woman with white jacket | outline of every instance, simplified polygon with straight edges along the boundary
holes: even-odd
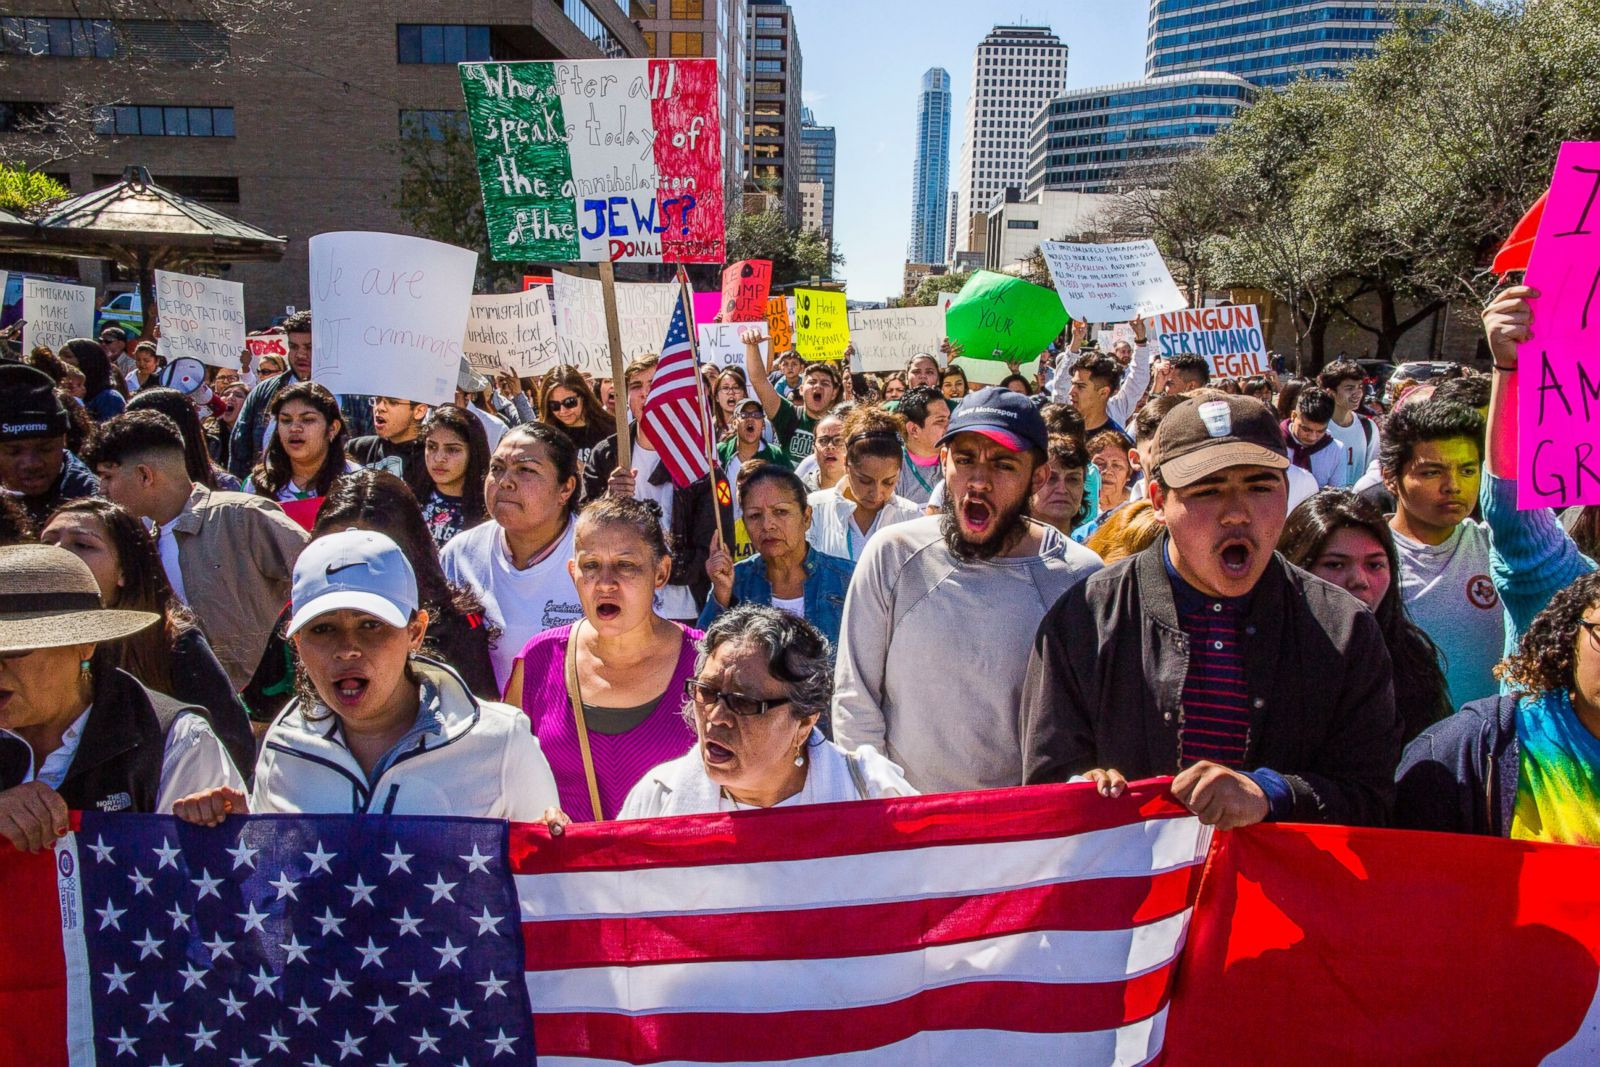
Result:
[[[452,815],[533,821],[558,800],[554,779],[523,712],[508,705],[477,700],[453,669],[416,655],[427,629],[427,613],[419,608],[415,572],[395,542],[380,533],[350,530],[314,539],[295,563],[289,636],[294,641],[302,669],[300,693],[266,733],[247,810],[255,812],[411,814]],[[212,789],[179,800],[174,813],[189,822],[215,826],[228,814],[246,811],[245,797],[236,790]]]

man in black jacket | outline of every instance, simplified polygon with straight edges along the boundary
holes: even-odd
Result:
[[[1050,782],[1084,774],[1113,796],[1131,779],[1175,774],[1172,793],[1205,823],[1229,829],[1271,819],[1381,826],[1390,816],[1402,729],[1393,701],[1390,659],[1375,618],[1351,595],[1285,563],[1274,551],[1285,518],[1287,457],[1283,438],[1272,411],[1256,399],[1206,390],[1173,408],[1157,431],[1151,501],[1168,530],[1150,549],[1095,574],[1066,593],[1041,622],[1022,695],[1024,782]]]

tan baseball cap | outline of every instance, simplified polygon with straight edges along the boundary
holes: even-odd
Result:
[[[1179,489],[1233,466],[1259,466],[1284,471],[1289,465],[1286,445],[1275,413],[1256,398],[1206,390],[1177,405],[1161,420],[1154,443],[1156,472],[1167,486]]]

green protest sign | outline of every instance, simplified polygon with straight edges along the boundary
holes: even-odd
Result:
[[[972,359],[1027,362],[1034,360],[1069,322],[1067,314],[1056,292],[1021,279],[989,271],[977,271],[966,283],[945,312],[945,330],[948,341],[960,345],[960,355]]]

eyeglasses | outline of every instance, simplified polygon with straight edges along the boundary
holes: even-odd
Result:
[[[720,702],[734,715],[742,717],[751,717],[765,714],[768,710],[790,703],[789,698],[773,699],[759,699],[736,693],[722,691],[693,679],[685,679],[684,695],[702,709],[710,709]]]
[[[555,410],[570,410],[578,408],[582,402],[581,397],[574,396],[559,400],[550,400],[550,407]]]
[[[843,435],[829,435],[815,438],[815,445],[819,447],[830,448],[839,446],[843,440]]]
[[[746,420],[757,421],[764,421],[765,415],[763,411],[757,410],[753,411],[747,410],[739,412],[739,417]]]
[[[1600,651],[1600,622],[1578,619],[1578,625],[1584,629],[1588,634],[1591,644],[1596,651]]]

